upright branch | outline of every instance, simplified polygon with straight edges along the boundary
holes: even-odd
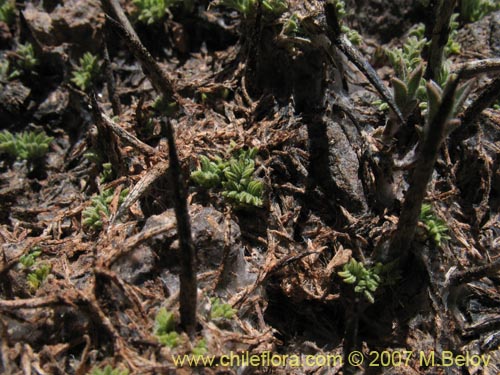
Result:
[[[339,19],[335,5],[331,1],[326,1],[324,7],[325,15],[328,28],[327,35],[333,45],[334,45],[360,70],[388,104],[397,116],[400,121],[404,124],[405,120],[392,95],[384,85],[382,81],[373,68],[366,60],[359,51],[354,48],[344,35],[342,35]]]
[[[189,213],[188,211],[187,194],[186,189],[176,148],[174,132],[171,122],[168,120],[162,120],[166,125],[166,133],[168,141],[170,168],[173,186],[174,207],[177,223],[177,228],[181,253],[180,294],[180,307],[181,323],[188,335],[194,337],[196,326],[197,286],[195,260],[195,251],[192,237]]]
[[[434,115],[430,105],[428,109],[431,113],[429,117],[425,132],[425,136],[419,157],[410,179],[409,189],[406,193],[404,202],[395,234],[390,245],[389,256],[392,258],[400,257],[403,264],[408,257],[411,244],[414,237],[422,205],[426,192],[428,183],[431,178],[438,155],[439,150],[449,130],[450,122],[450,118],[456,109],[457,105],[460,101],[456,96],[459,79],[459,75],[451,78],[441,98],[439,94],[432,87],[432,82],[428,84],[428,93],[429,97],[434,97],[439,106]],[[433,99],[429,99],[429,103]]]
[[[429,49],[429,54],[427,68],[425,75],[425,79],[431,79],[436,81],[440,73],[441,68],[444,55],[444,49],[448,41],[450,32],[450,21],[455,6],[456,0],[439,0],[436,4],[434,18],[435,22],[432,30],[431,43]]]
[[[142,43],[125,14],[118,0],[102,0],[103,7],[107,13],[107,23],[116,30],[126,43],[128,47],[140,63],[143,69],[145,74],[150,80],[153,86],[157,92],[163,94],[166,100],[174,100],[178,101],[176,95],[174,85],[167,73],[162,69]]]

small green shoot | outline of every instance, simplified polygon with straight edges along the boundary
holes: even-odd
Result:
[[[206,344],[206,339],[202,339],[197,342],[197,344],[193,347],[192,352],[192,354],[195,356],[202,356],[207,354],[208,353],[207,342]]]
[[[191,173],[191,177],[194,182],[203,187],[207,189],[213,188],[219,186],[221,182],[223,175],[223,171],[225,167],[221,159],[217,158],[215,162],[210,160],[209,158],[203,155],[200,155],[200,169],[197,170]]]
[[[13,134],[7,130],[3,130],[0,134],[0,153],[6,153],[20,160],[34,161],[42,159],[48,151],[50,143],[52,142],[53,138],[48,136],[43,132],[36,133],[32,131]]]
[[[232,319],[236,313],[238,311],[234,309],[233,309],[230,304],[222,303],[220,299],[218,298],[211,298],[211,308],[210,315],[211,319]]]
[[[111,181],[113,177],[113,171],[112,164],[108,162],[109,163],[103,163],[102,166],[102,171],[100,175],[100,181],[101,183],[105,183]]]
[[[30,42],[25,44],[19,44],[16,50],[16,56],[17,58],[15,64],[18,68],[26,73],[30,73],[39,63],[38,59],[36,58],[33,45]]]
[[[82,225],[88,228],[93,231],[98,231],[102,229],[103,223],[103,218],[108,218],[111,214],[109,206],[113,199],[114,191],[111,189],[107,189],[101,193],[91,198],[91,205],[84,209],[82,213]],[[117,203],[122,204],[126,197],[130,189],[126,188],[120,192],[119,202]]]
[[[345,264],[342,271],[338,272],[338,275],[342,278],[344,283],[350,284],[354,285],[354,291],[364,295],[368,302],[374,303],[374,298],[373,294],[377,289],[381,282],[380,276],[379,276],[375,267],[369,269],[365,268],[364,264],[353,259],[352,258],[349,263]]]
[[[160,343],[168,347],[173,348],[177,346],[180,338],[178,333],[174,330],[175,326],[174,314],[172,312],[168,312],[164,307],[160,308],[155,318],[154,333]]]
[[[51,270],[51,266],[47,264],[42,264],[27,275],[27,283],[31,291],[36,291],[41,285],[49,275]]]
[[[90,53],[91,52],[86,52],[79,60],[79,66],[73,71],[71,81],[80,89],[85,92],[91,88],[94,84],[98,77],[100,72],[100,67],[99,62],[97,56]]]
[[[227,8],[236,10],[238,12],[245,18],[249,17],[255,10],[259,0],[219,0],[216,5],[221,5]],[[288,9],[288,5],[286,0],[262,0],[262,9],[269,14],[274,14],[272,15],[278,16],[284,13]]]
[[[0,86],[1,88],[1,83],[5,83],[18,77],[22,74],[20,71],[14,68],[14,69],[11,68],[12,66],[9,61],[5,59],[0,62]]]
[[[14,23],[16,14],[15,4],[15,0],[0,0],[0,22],[3,22],[8,25],[12,25]]]
[[[487,15],[492,12],[500,9],[500,2],[497,0],[460,0],[460,17],[463,21],[468,22],[475,22],[479,20]]]
[[[137,7],[138,11],[138,20],[148,25],[151,25],[160,22],[166,15],[167,8],[175,2],[175,0],[133,0],[133,4]]]
[[[91,375],[128,375],[129,372],[126,368],[125,370],[119,369],[114,369],[112,366],[108,365],[103,369],[95,368],[88,374]]]
[[[253,178],[255,170],[255,163],[254,159],[257,153],[257,149],[253,148],[246,151],[240,151],[239,155],[231,157],[227,162],[218,156],[212,160],[205,156],[200,156],[200,168],[191,173],[192,180],[199,185],[205,188],[215,188],[222,187],[222,195],[230,201],[237,207],[242,208],[252,206],[261,207],[263,203],[262,199],[263,191],[263,183]]]
[[[19,258],[19,263],[22,268],[26,269],[30,268],[35,265],[36,261],[36,259],[40,256],[42,252],[40,248],[41,247],[34,247],[29,253],[25,254]]]
[[[445,222],[441,219],[434,213],[430,204],[425,204],[425,202],[422,206],[420,216],[420,221],[423,223],[427,230],[428,235],[439,248],[442,244],[442,240],[448,240],[451,238],[445,233],[449,232]]]

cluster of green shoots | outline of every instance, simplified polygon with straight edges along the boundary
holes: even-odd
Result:
[[[169,4],[174,2],[176,0],[133,0],[133,4],[137,7],[138,11],[138,20],[149,25],[156,23],[162,20],[166,15],[166,11]]]
[[[462,19],[466,22],[474,22],[479,20],[491,12],[495,11],[500,9],[500,2],[497,0],[460,0],[460,15]]]
[[[412,28],[408,37],[401,48],[395,48],[390,50],[386,50],[386,54],[395,72],[395,76],[391,80],[395,101],[404,117],[408,117],[418,105],[424,111],[428,108],[428,100],[426,86],[427,82],[423,77],[425,62],[422,56],[423,49],[430,44],[424,36],[425,32],[425,26],[421,23]],[[460,46],[454,39],[457,33],[458,25],[457,18],[458,14],[454,14],[451,19],[450,24],[450,35],[444,50],[445,56],[460,53]],[[439,87],[444,87],[448,81],[450,74],[450,68],[451,64],[450,60],[445,60],[442,65],[438,76],[436,80]],[[378,100],[374,102],[380,110],[388,110],[389,107],[387,103]]]
[[[432,206],[429,204],[422,204],[420,216],[420,220],[424,225],[427,231],[428,235],[439,248],[442,244],[442,240],[449,240],[450,238],[446,233],[448,232],[448,228],[443,220],[436,216],[432,209]]]
[[[13,56],[12,61],[5,59],[0,62],[0,79],[1,83],[9,81],[19,77],[24,74],[30,74],[39,63],[39,62],[35,55],[34,49],[32,44],[27,43],[25,44],[19,44]]]
[[[175,323],[174,314],[168,311],[164,308],[160,308],[155,318],[154,330],[154,334],[160,343],[170,348],[174,348],[178,345],[180,338],[179,334],[175,330]]]
[[[36,133],[38,132],[31,131],[13,134],[7,130],[3,130],[0,134],[0,153],[6,153],[17,159],[30,161],[30,162],[42,159],[48,151],[49,146],[53,139],[54,138],[48,136],[43,132]]]
[[[0,22],[4,22],[5,24],[10,25],[14,23],[16,14],[15,9],[15,2],[12,0],[0,0]]]
[[[219,6],[219,4],[231,9],[235,10],[245,17],[245,18],[251,15],[255,10],[258,4],[258,0],[220,0],[213,3]],[[262,0],[262,9],[269,14],[280,15],[288,9],[288,5],[286,0]]]
[[[97,231],[101,230],[103,225],[103,219],[107,218],[111,215],[110,209],[110,205],[113,199],[114,193],[113,189],[108,189],[103,191],[99,194],[91,198],[91,205],[84,209],[82,213],[82,222],[83,226],[89,228],[90,230]],[[121,204],[125,199],[130,189],[126,188],[120,192],[119,200],[118,203]]]
[[[133,4],[137,7],[137,19],[141,22],[150,25],[155,24],[160,22],[164,19],[167,14],[167,10],[173,6],[181,5],[186,11],[191,12],[194,8],[194,0],[133,0]]]
[[[345,283],[354,285],[354,290],[356,293],[363,294],[367,301],[374,304],[374,298],[373,294],[377,289],[382,281],[380,275],[383,266],[379,264],[371,268],[366,268],[364,264],[352,258],[348,263],[344,265],[343,270],[337,273],[342,278]]]
[[[26,277],[26,281],[28,286],[32,292],[36,291],[46,279],[50,273],[51,267],[49,264],[39,264],[36,259],[41,255],[42,251],[39,247],[34,247],[29,253],[22,256],[19,260],[20,267],[24,270],[29,272]]]
[[[341,30],[346,36],[350,41],[353,45],[360,45],[362,41],[361,35],[355,30],[350,28],[341,21],[346,15],[347,13],[345,9],[345,2],[342,0],[333,0],[336,10],[337,16],[341,25]]]
[[[228,160],[224,160],[220,157],[216,157],[212,160],[205,156],[200,156],[200,168],[191,173],[192,180],[199,185],[205,188],[218,188],[222,187],[222,195],[230,201],[237,207],[242,208],[252,206],[261,207],[263,203],[262,199],[263,191],[263,183],[253,178],[255,167],[255,157],[257,153],[257,149],[253,148],[246,151],[240,151],[238,155],[232,157]]]
[[[119,369],[114,369],[112,366],[108,365],[103,369],[95,368],[91,370],[90,375],[127,375],[130,373],[129,372],[126,368],[125,370]]]
[[[86,52],[79,60],[79,66],[73,71],[71,80],[81,91],[86,91],[92,87],[98,77],[100,72],[100,67],[99,62],[97,56],[90,53],[91,52]]]
[[[220,299],[215,297],[210,299],[211,303],[211,306],[210,317],[212,320],[223,319],[232,319],[236,313],[237,311],[233,309],[231,305],[226,303],[222,303]]]

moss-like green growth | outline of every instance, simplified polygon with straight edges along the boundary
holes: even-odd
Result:
[[[83,57],[79,59],[79,66],[73,71],[71,81],[79,88],[83,91],[88,91],[94,84],[98,77],[100,73],[100,67],[98,57],[88,52],[86,52]]]
[[[160,343],[168,347],[173,348],[177,346],[179,342],[180,336],[175,330],[175,321],[173,312],[169,312],[164,308],[160,308],[155,318],[154,333]]]
[[[354,291],[363,295],[370,303],[374,303],[374,298],[373,294],[377,289],[381,283],[381,279],[379,273],[380,266],[367,269],[364,264],[353,259],[351,259],[348,263],[344,265],[343,270],[337,273],[342,278],[345,283],[354,285]]]
[[[253,14],[258,4],[258,0],[217,0],[214,4],[223,6],[228,8],[233,9],[240,13],[242,16],[246,18]],[[287,0],[262,0],[262,8],[266,13],[271,14],[278,16],[285,12],[288,8]]]
[[[191,174],[192,180],[202,187],[209,188],[215,188],[222,187],[222,195],[237,207],[242,208],[250,206],[261,207],[263,203],[262,199],[263,191],[263,186],[262,182],[253,178],[255,167],[255,163],[254,159],[257,153],[257,149],[253,148],[246,151],[240,151],[239,155],[231,157],[227,162],[218,156],[212,161],[205,156],[200,156],[200,168]]]
[[[14,23],[16,14],[15,4],[14,0],[0,0],[0,22],[4,22],[8,25],[12,25]]]
[[[32,292],[36,291],[41,285],[49,275],[51,270],[51,266],[48,264],[42,264],[37,267],[31,272],[27,275],[27,283]]]
[[[166,15],[166,11],[169,5],[173,4],[175,2],[171,0],[133,0],[133,4],[138,8],[138,20],[149,25],[157,23],[163,19]]]
[[[226,303],[222,303],[220,299],[218,298],[211,298],[211,305],[210,318],[213,319],[232,319],[236,313],[237,311],[231,307],[231,305]]]
[[[43,132],[36,133],[32,131],[19,133],[15,135],[6,130],[0,132],[0,153],[6,153],[16,158],[21,160],[34,161],[42,159],[48,151],[49,146],[53,139],[54,138],[48,136]]]
[[[30,43],[23,44],[19,44],[16,50],[16,55],[17,59],[15,64],[18,68],[26,73],[29,73],[33,71],[35,67],[39,64],[39,62],[35,55],[34,46]]]
[[[111,214],[109,206],[113,198],[114,190],[108,189],[91,198],[91,205],[84,209],[82,213],[82,225],[94,231],[98,231],[102,229],[103,223],[102,218],[108,218]],[[119,204],[123,203],[130,189],[127,188],[120,191]]]
[[[423,223],[427,230],[428,235],[439,248],[442,244],[442,240],[449,240],[450,238],[447,234],[448,228],[443,220],[436,216],[432,209],[432,206],[429,204],[422,204],[420,216],[420,221]]]
[[[14,79],[20,76],[21,72],[17,69],[13,68],[9,61],[6,59],[1,61],[0,62],[0,88],[2,87],[1,84]]]
[[[19,262],[20,266],[25,269],[31,268],[31,267],[35,265],[36,261],[36,259],[40,256],[42,252],[40,247],[35,247],[30,250],[30,252],[20,257]]]
[[[207,354],[208,353],[207,342],[206,344],[206,339],[200,339],[193,348],[192,350],[192,354],[195,356],[203,356]]]
[[[474,22],[479,20],[491,12],[495,11],[500,9],[500,2],[497,0],[460,0],[460,17],[463,21],[468,22]]]

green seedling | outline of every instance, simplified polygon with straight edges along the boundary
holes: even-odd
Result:
[[[207,342],[206,344],[206,339],[202,339],[197,342],[197,344],[193,347],[192,352],[192,354],[195,356],[202,356],[207,354],[208,353]]]
[[[13,0],[0,0],[0,22],[3,22],[8,25],[12,25],[14,23],[16,14],[15,3]]]
[[[169,101],[165,99],[163,95],[161,95],[156,98],[152,105],[152,108],[159,114],[166,116],[170,116],[174,114],[177,109],[177,103],[174,101]]]
[[[212,306],[211,304],[211,308],[210,315],[211,319],[232,319],[238,310],[233,309],[230,304],[222,303],[220,299],[218,298],[212,298],[210,299]]]
[[[42,252],[40,248],[41,247],[35,247],[27,254],[25,254],[19,258],[19,263],[23,269],[28,269],[35,265],[36,261],[36,259],[40,256]]]
[[[37,66],[39,62],[35,55],[34,48],[30,42],[25,44],[21,44],[17,47],[16,52],[16,57],[15,65],[21,70],[27,73],[31,72]]]
[[[108,188],[98,195],[94,196],[91,200],[91,205],[83,210],[82,215],[82,225],[94,231],[98,231],[102,229],[103,223],[103,218],[108,218],[111,214],[109,206],[113,199],[114,191]],[[126,197],[130,189],[127,188],[120,191],[119,204],[122,204]]]
[[[11,65],[9,61],[7,60],[2,60],[0,63],[0,84],[3,83],[7,82],[16,78],[20,76],[21,74],[20,70],[15,69],[11,69]]]
[[[347,14],[345,7],[345,2],[341,0],[334,0],[330,2],[332,2],[335,6],[337,17],[341,24],[341,32],[345,34],[347,38],[352,44],[356,45],[360,45],[362,41],[361,35],[355,30],[351,28],[344,24],[343,24],[342,20]]]
[[[129,372],[126,368],[125,370],[119,369],[114,369],[112,366],[108,365],[103,369],[95,368],[88,374],[93,375],[128,375]]]
[[[175,0],[133,0],[133,4],[138,8],[138,20],[149,25],[157,23],[161,21],[166,15],[167,8],[175,2]]]
[[[180,336],[175,330],[175,321],[173,312],[169,312],[164,308],[160,308],[155,318],[154,333],[160,343],[168,347],[173,348],[177,346],[179,342]]]
[[[262,199],[263,191],[263,186],[262,182],[254,179],[255,163],[254,159],[258,150],[254,148],[247,151],[241,151],[237,157],[233,156],[230,160],[226,161],[218,157],[212,161],[205,156],[200,156],[200,168],[191,174],[191,178],[199,185],[206,188],[217,188],[222,187],[222,195],[233,203],[237,207],[243,208],[250,206],[261,207],[263,203]]]
[[[468,22],[474,22],[479,20],[489,14],[489,13],[500,9],[500,2],[497,0],[460,0],[460,17],[463,21]]]
[[[113,176],[113,171],[112,164],[108,162],[109,163],[103,163],[102,166],[102,171],[100,175],[100,181],[101,183],[105,183],[112,180]]]
[[[199,157],[200,161],[200,169],[197,170],[191,173],[191,177],[194,182],[203,187],[207,189],[214,188],[220,186],[223,176],[223,171],[225,166],[221,158],[216,158],[215,161],[211,161],[207,156],[202,155]]]
[[[449,37],[446,45],[444,51],[446,57],[451,55],[455,55],[459,54],[461,50],[461,46],[456,40],[457,35],[458,33],[459,23],[457,20],[460,14],[457,13],[453,13],[450,19],[450,24],[449,29],[450,27]]]
[[[439,248],[442,244],[442,240],[448,240],[451,238],[447,235],[448,229],[445,222],[441,219],[434,213],[430,204],[422,204],[420,216],[420,220],[424,225],[427,231],[428,235]]]
[[[27,276],[27,283],[31,291],[36,291],[42,284],[48,276],[49,275],[51,270],[51,266],[47,264],[43,264],[36,268],[30,273]]]
[[[231,159],[228,166],[224,170],[224,176],[226,180],[222,182],[223,191],[222,195],[232,201],[238,206],[242,206],[251,205],[261,207],[263,203],[262,201],[263,185],[261,181],[255,180],[252,178],[255,168],[255,163],[253,159],[239,156],[241,157],[237,159]]]
[[[282,34],[289,36],[293,36],[297,35],[300,31],[300,23],[298,18],[296,14],[294,12],[283,24]]]
[[[36,133],[32,131],[19,133],[15,135],[6,130],[0,132],[0,152],[8,154],[20,160],[34,161],[42,159],[48,151],[49,146],[53,139],[54,138],[48,136],[43,132]]]
[[[91,52],[86,52],[79,60],[79,66],[73,71],[71,80],[77,87],[83,91],[89,90],[94,84],[98,77],[100,72],[100,67],[99,62],[97,56],[90,53]]]
[[[378,269],[374,267],[375,268],[366,269],[362,262],[358,262],[354,259],[350,259],[349,263],[345,264],[342,271],[337,274],[342,278],[344,283],[350,284],[354,285],[354,290],[356,293],[363,294],[369,303],[374,303],[374,298],[373,294],[377,289],[381,283],[381,279],[378,273],[377,274]]]
[[[250,16],[255,10],[259,0],[220,0],[216,2],[216,5],[221,5],[227,8],[234,9],[246,18]],[[288,3],[284,0],[262,0],[262,9],[269,14],[280,15],[285,12],[288,8]]]

